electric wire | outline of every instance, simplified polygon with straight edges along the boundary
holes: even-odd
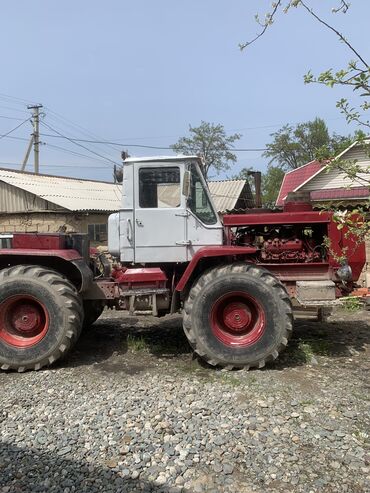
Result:
[[[0,118],[4,119],[13,120],[21,121],[24,119],[20,118],[12,117],[5,115],[0,115]]]
[[[18,140],[22,141],[29,142],[30,139],[28,138],[15,136],[11,135],[7,135],[6,137],[3,137],[9,139]]]
[[[106,161],[108,161],[114,165],[116,165],[119,163],[116,161],[114,161],[107,157],[94,151],[83,145],[79,143],[80,139],[78,140],[71,138],[68,137],[64,135],[60,132],[44,122],[40,122],[40,124],[44,126],[50,130],[56,133],[61,138],[63,138],[86,150],[91,153],[105,160]],[[50,134],[49,134],[50,137],[56,137]],[[39,134],[42,135],[47,135],[45,134]]]
[[[72,168],[80,170],[84,170],[89,171],[90,169],[103,170],[107,170],[107,166],[96,166],[90,165],[87,167],[83,166],[79,166],[75,164],[44,164],[43,163],[42,168],[56,168],[61,169],[68,168]],[[0,161],[0,165],[9,166],[15,166],[17,167],[22,166],[23,163],[19,163],[9,162]],[[18,171],[20,170],[15,170]]]
[[[61,146],[54,145],[47,142],[42,143],[47,146],[49,148],[60,150],[61,150],[70,154],[86,158],[90,160],[97,161],[105,162],[105,159],[98,158],[96,157],[92,157],[92,156],[68,149]]]
[[[102,141],[85,139],[81,139],[69,138],[64,136],[59,133],[59,135],[55,135],[44,133],[40,133],[40,135],[48,137],[57,138],[66,138],[72,142],[78,143],[79,142],[101,144],[107,144],[120,146],[125,147],[133,147],[153,149],[160,150],[174,150],[169,146],[157,146],[138,144],[129,144],[120,142]],[[256,152],[268,150],[265,148],[235,148],[231,147],[226,149],[235,152]]]
[[[51,117],[62,122],[62,124],[66,125],[72,128],[76,129],[81,133],[91,138],[92,138],[104,141],[104,139],[97,135],[92,132],[81,125],[76,123],[53,110],[48,107],[45,107],[48,113],[49,117],[51,113]],[[106,144],[105,148],[111,152],[112,152],[111,146],[107,145]]]
[[[3,138],[8,137],[8,136],[19,128],[27,122],[30,121],[30,118],[27,118],[27,119],[23,121],[15,127],[6,133],[0,135],[0,141]]]

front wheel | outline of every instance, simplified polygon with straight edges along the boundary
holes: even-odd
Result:
[[[252,264],[240,263],[214,268],[201,275],[191,289],[184,306],[184,318],[183,322],[185,334],[196,353],[211,365],[229,368],[240,368],[263,367],[266,362],[276,359],[280,351],[286,346],[293,328],[292,306],[288,295],[282,283],[268,271]]]
[[[82,304],[76,289],[69,281],[55,271],[32,265],[20,265],[0,270],[0,369],[5,370],[16,370],[20,372],[31,369],[37,370],[53,363],[65,355],[77,340],[83,320]]]

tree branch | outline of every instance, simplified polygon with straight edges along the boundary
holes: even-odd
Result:
[[[300,0],[300,4],[306,9],[309,14],[313,16],[316,20],[335,33],[347,46],[356,56],[369,70],[370,67],[368,63],[367,63],[357,51],[346,39],[341,33],[329,24],[322,19],[309,7],[301,0]],[[347,8],[348,10],[348,5]]]
[[[274,5],[274,7],[271,13],[272,14],[268,14],[268,18],[263,25],[263,29],[261,30],[259,34],[257,34],[255,38],[250,41],[243,43],[239,44],[239,47],[241,51],[251,44],[258,40],[261,36],[263,36],[266,31],[273,21],[273,19],[280,6],[281,6],[282,0],[278,0]]]

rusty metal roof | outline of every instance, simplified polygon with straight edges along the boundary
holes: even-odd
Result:
[[[72,211],[94,211],[109,212],[119,210],[121,201],[121,185],[106,182],[73,178],[48,175],[37,175],[33,173],[23,172],[0,168],[0,181],[1,181],[35,195],[64,209]]]

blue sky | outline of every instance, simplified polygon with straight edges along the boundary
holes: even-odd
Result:
[[[43,0],[2,2],[0,9],[1,68],[0,89],[0,134],[7,132],[28,116],[24,102],[37,101],[45,106],[44,122],[68,137],[87,138],[96,137],[129,144],[167,146],[186,133],[189,124],[197,125],[203,120],[223,124],[228,132],[239,132],[244,135],[237,145],[244,148],[261,148],[271,140],[269,135],[283,124],[302,122],[319,116],[325,119],[331,131],[346,134],[351,130],[335,108],[338,91],[303,83],[303,74],[310,69],[316,73],[330,67],[341,68],[352,56],[336,38],[298,8],[287,15],[282,14],[262,39],[241,53],[237,44],[254,36],[258,29],[253,17],[256,12],[264,13],[271,2],[252,0],[156,0],[105,0],[64,0],[60,2]],[[110,180],[112,161],[103,160],[63,139],[43,136],[41,150],[41,172]],[[346,15],[332,15],[329,10],[338,3],[330,0],[310,0],[310,4],[345,33],[366,58],[369,54],[368,20],[370,16],[370,2],[357,0]],[[26,141],[3,138],[0,142],[0,163],[21,163],[27,145]],[[238,153],[238,162],[229,176],[247,165],[263,171],[267,163],[260,152]],[[119,163],[120,147],[85,144],[89,149]],[[167,152],[129,147],[131,155],[147,155]],[[31,129],[27,122],[12,135],[28,139]],[[90,159],[69,153],[63,149],[90,155]],[[42,133],[54,133],[44,127]],[[24,100],[9,99],[4,94]]]

